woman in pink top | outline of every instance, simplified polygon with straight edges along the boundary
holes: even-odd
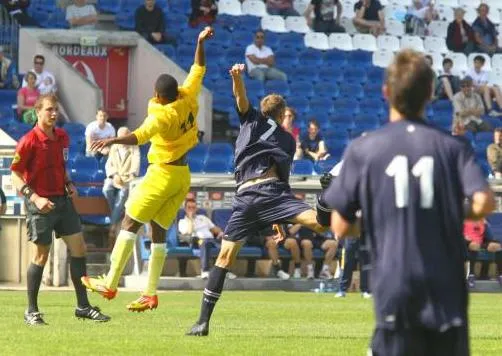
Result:
[[[18,90],[17,101],[17,111],[19,116],[22,117],[22,121],[29,124],[34,124],[36,121],[36,116],[34,111],[34,107],[35,103],[40,95],[40,93],[36,87],[36,74],[31,71],[27,73],[25,78],[28,86],[22,88]]]

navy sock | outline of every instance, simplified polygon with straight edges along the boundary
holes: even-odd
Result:
[[[40,266],[33,263],[31,263],[28,268],[27,275],[27,283],[28,305],[28,312],[38,312],[38,294],[40,286],[42,279],[44,266]]]
[[[498,274],[501,275],[502,275],[502,251],[497,251],[499,252],[495,252],[495,262],[497,266]]]
[[[198,324],[209,322],[213,311],[217,301],[220,298],[224,283],[226,274],[228,270],[217,266],[214,266],[211,271],[209,277],[208,282],[204,290],[203,295],[200,315],[199,317]]]
[[[81,281],[81,277],[86,275],[86,257],[71,257],[70,264],[70,273],[72,281],[74,286],[77,299],[77,303],[79,308],[85,308],[90,306],[87,295],[87,292]]]
[[[469,251],[469,259],[470,275],[475,275],[475,265],[477,260],[478,252],[479,251]]]

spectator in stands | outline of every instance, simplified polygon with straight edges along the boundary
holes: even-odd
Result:
[[[286,107],[282,124],[283,129],[291,134],[295,140],[296,144],[296,148],[295,157],[301,155],[300,134],[300,130],[298,127],[294,126],[294,122],[296,118],[296,111],[291,107]]]
[[[4,215],[6,212],[7,206],[7,202],[6,197],[4,193],[4,192],[0,186],[0,215]],[[1,230],[1,225],[0,228]]]
[[[40,95],[40,93],[36,86],[36,74],[30,71],[25,75],[24,79],[28,85],[18,90],[17,97],[17,109],[18,117],[25,123],[32,125],[36,124],[37,118],[34,106],[37,100]]]
[[[2,4],[8,12],[11,17],[16,20],[16,21],[20,26],[33,27],[38,27],[38,23],[32,18],[27,14],[27,10],[30,5],[30,0],[2,0]]]
[[[86,144],[86,156],[95,156],[99,158],[109,153],[110,149],[109,147],[102,149],[98,152],[90,151],[91,145],[94,141],[109,138],[113,138],[116,134],[115,129],[108,121],[108,113],[102,108],[98,108],[96,116],[96,120],[89,123],[85,130]]]
[[[200,250],[201,270],[201,278],[206,280],[209,276],[210,268],[211,248],[220,248],[220,244],[218,241],[225,235],[221,228],[217,226],[206,216],[201,214],[197,214],[197,205],[195,199],[186,199],[185,204],[185,217],[179,220],[178,225],[178,232],[182,235],[197,239],[197,244]],[[238,276],[228,271],[227,278],[234,279]]]
[[[465,136],[466,132],[466,130],[464,125],[460,120],[456,120],[453,122],[452,135],[453,136],[457,136],[461,137]]]
[[[74,4],[67,7],[66,10],[66,19],[72,29],[85,30],[96,30],[96,24],[98,20],[97,16],[97,12],[93,4],[87,4],[87,0],[74,0]]]
[[[487,159],[493,173],[496,179],[502,179],[502,127],[499,127],[494,130],[494,139],[492,144],[487,147]]]
[[[143,37],[152,44],[170,44],[176,46],[176,38],[166,33],[166,28],[164,14],[163,10],[155,4],[155,0],[145,0],[145,4],[138,7],[135,13],[135,31],[139,33]]]
[[[433,60],[432,56],[428,55],[425,55],[425,57],[426,61],[431,68],[431,69],[433,73],[433,87],[436,88],[437,88],[438,82],[438,77],[436,72],[433,68]],[[431,101],[436,100],[435,91],[433,91]]]
[[[368,250],[361,245],[359,238],[346,238],[343,243],[344,247],[343,261],[344,259],[343,269],[340,282],[340,287],[339,291],[334,297],[341,298],[345,297],[348,290],[352,282],[353,273],[359,261],[360,273],[360,286],[359,288],[363,298],[367,299],[371,297],[368,280],[369,268],[370,267]]]
[[[129,190],[129,184],[133,179],[139,175],[140,165],[140,152],[138,146],[132,146],[117,144],[111,146],[109,154],[105,167],[106,177],[103,187],[103,193],[108,203],[110,210],[110,228],[108,246],[113,247],[118,229],[120,226],[120,222],[124,212],[124,206],[128,196]],[[131,132],[127,127],[122,127],[118,129],[117,136],[120,137],[125,136]]]
[[[426,36],[428,31],[427,27],[432,20],[436,20],[439,17],[434,5],[433,1],[429,0],[413,0],[411,6],[409,6],[405,19],[406,33],[411,35],[420,36]]]
[[[39,91],[41,95],[49,94],[57,92],[57,88],[56,81],[54,75],[50,72],[44,69],[45,61],[45,56],[38,54],[34,56],[34,66],[32,71],[36,76],[36,86]],[[23,79],[23,87],[27,86],[27,82]]]
[[[191,27],[197,27],[202,24],[211,25],[215,20],[218,12],[218,8],[215,0],[191,0],[192,7],[192,11],[190,16],[189,21]]]
[[[325,255],[323,265],[318,278],[325,279],[332,279],[333,276],[330,270],[331,266],[336,254],[337,248],[337,242],[335,239],[318,234],[306,228],[302,228],[300,224],[296,224],[289,228],[289,232],[290,236],[296,236],[297,239],[303,253],[304,260],[307,265],[307,279],[315,279],[314,271],[315,271],[313,259],[313,252],[314,248],[323,250]]]
[[[340,0],[312,0],[305,10],[304,15],[310,27],[316,32],[323,32],[327,34],[345,32],[345,28],[340,25],[341,21],[341,17],[343,9]],[[314,17],[312,20],[311,14],[314,13]],[[336,19],[335,16],[335,10],[336,12]]]
[[[378,0],[360,0],[354,4],[354,8],[355,16],[353,22],[358,31],[362,33],[370,33],[376,36],[380,35],[385,33],[385,21],[384,8]]]
[[[18,78],[15,72],[15,66],[9,58],[4,55],[4,50],[3,46],[0,46],[0,89],[16,89],[19,87],[19,83]]]
[[[455,52],[463,52],[467,56],[475,50],[475,37],[474,32],[472,28],[464,19],[465,10],[461,7],[455,8],[455,19],[449,25],[447,30],[447,34],[446,43],[449,50]]]
[[[249,76],[254,79],[261,81],[270,80],[278,80],[287,81],[287,75],[275,67],[275,57],[271,48],[265,45],[265,32],[259,29],[255,34],[255,38],[254,43],[247,46],[245,53],[247,67]]]
[[[473,67],[470,69],[468,74],[473,80],[475,91],[483,97],[488,111],[488,114],[493,117],[502,116],[502,113],[493,110],[493,97],[501,109],[502,107],[502,93],[500,89],[497,85],[490,85],[488,82],[488,72],[483,69],[485,62],[485,57],[481,55],[476,55],[473,61]]]
[[[485,131],[489,131],[493,128],[489,124],[481,119],[481,116],[484,115],[485,111],[482,99],[473,89],[472,77],[465,77],[461,82],[461,91],[454,95],[453,105],[454,107],[454,125],[458,122],[462,123],[465,129],[474,132]]]
[[[315,119],[309,120],[308,128],[308,132],[301,141],[301,148],[302,152],[301,157],[314,161],[325,160],[330,156],[327,149],[326,145],[320,132],[320,127],[318,123]]]
[[[289,16],[297,16],[301,15],[294,9],[293,0],[266,0],[267,12],[271,15],[277,15],[286,17]]]
[[[502,242],[494,236],[489,224],[485,219],[476,221],[472,220],[464,220],[464,236],[468,250],[469,271],[468,284],[470,288],[475,288],[475,265],[478,255],[480,249],[484,249],[495,254],[495,260],[497,267],[498,275],[497,280],[502,287]]]
[[[442,63],[443,69],[442,73],[438,76],[436,85],[435,90],[435,94],[436,98],[441,99],[448,99],[453,102],[454,94],[460,91],[460,78],[452,73],[453,61],[449,58],[445,58]]]
[[[492,55],[495,53],[499,53],[501,49],[498,45],[498,33],[494,24],[490,20],[487,16],[489,12],[489,6],[483,3],[478,6],[478,16],[472,25],[474,32],[478,51]]]

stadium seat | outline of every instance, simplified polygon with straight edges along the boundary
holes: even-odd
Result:
[[[475,52],[476,53],[471,53],[467,58],[467,65],[470,69],[471,68],[473,67],[474,59],[477,56],[483,56],[485,59],[485,63],[483,67],[483,70],[487,71],[491,71],[492,70],[491,61],[492,61],[491,57],[487,54],[483,53],[479,53]]]
[[[93,182],[93,180],[92,176],[94,172],[93,170],[85,170],[82,169],[78,170],[71,170],[71,176],[73,183],[74,181],[77,185],[80,184],[88,184]]]
[[[312,161],[307,159],[300,159],[302,160],[297,160],[293,161],[292,167],[291,169],[291,173],[297,175],[311,175],[315,172],[314,169],[314,165]]]
[[[431,52],[443,54],[445,54],[449,51],[446,45],[446,42],[444,37],[438,37],[426,36],[424,42],[424,47],[426,51]]]
[[[326,50],[330,49],[330,47],[327,35],[323,33],[317,32],[308,32],[310,33],[306,33],[304,39],[304,43],[306,47],[314,48],[320,50]]]
[[[285,20],[285,26],[288,31],[290,31],[300,33],[307,33],[311,31],[311,30],[307,24],[306,19],[302,16],[288,16]]]
[[[323,62],[323,57],[322,52],[314,49],[308,48],[307,49],[298,54],[298,56],[299,64],[303,66],[311,66],[320,67]]]
[[[81,213],[80,217],[81,221],[83,224],[87,224],[105,226],[110,224],[110,220],[109,216],[103,215],[82,215]]]
[[[201,173],[205,170],[204,169],[206,158],[201,156],[188,156],[187,161],[190,171],[190,172],[195,173]]]
[[[471,24],[474,22],[478,15],[477,10],[478,5],[475,6],[473,5],[469,6],[463,6],[464,10],[465,10],[464,19],[466,21],[470,24]],[[473,2],[478,0],[472,0]]]
[[[235,16],[239,16],[243,14],[241,7],[241,4],[239,0],[219,0],[218,5],[218,15],[226,14]]]
[[[217,208],[212,210],[212,214],[211,219],[215,225],[219,227],[224,230],[225,230],[226,227],[232,211],[231,209],[223,209]]]
[[[85,170],[94,171],[99,169],[97,159],[94,157],[89,157],[82,155],[81,156],[77,156],[72,163],[72,169],[79,170]]]
[[[502,87],[502,72],[496,71],[492,71],[488,73],[488,82],[493,85],[497,85],[500,87]]]
[[[362,99],[364,95],[364,91],[360,83],[357,79],[352,78],[348,79],[346,77],[346,79],[339,87],[340,91],[339,98],[349,98]]]
[[[466,72],[468,70],[467,59],[464,53],[456,53],[450,52],[444,57],[446,58],[450,58],[453,62],[453,71],[456,73],[462,72]]]
[[[392,61],[394,57],[394,53],[392,51],[382,50],[378,50],[373,53],[372,63],[375,66],[383,68],[387,68],[390,64]]]
[[[458,5],[458,0],[437,0],[436,4],[440,6],[444,6],[457,7]]]
[[[281,46],[284,48],[292,48],[297,50],[301,50],[305,48],[303,34],[293,32],[289,32],[281,35]]]
[[[302,96],[306,98],[312,98],[314,95],[314,89],[312,84],[307,82],[294,82],[290,84],[290,91],[291,93],[295,93],[296,96]],[[292,101],[292,105],[293,103],[296,105],[296,101]]]
[[[367,79],[366,73],[366,69],[362,69],[355,67],[351,68],[347,68],[345,71],[344,75],[344,79],[345,83],[350,84],[362,84],[366,83]]]
[[[331,35],[330,33],[328,40],[330,49],[337,49],[346,51],[350,51],[354,49],[353,48],[352,38],[349,34],[345,33],[332,33]]]
[[[403,36],[400,41],[400,47],[401,51],[403,49],[410,48],[420,52],[424,52],[424,47],[423,40],[418,36]]]
[[[442,63],[444,59],[442,55],[443,54],[441,54],[437,52],[427,52],[423,54],[429,55],[432,58],[433,62],[432,68],[439,74],[442,73],[443,69]]]
[[[333,167],[338,163],[338,160],[330,158],[321,161],[317,161],[315,165],[315,170],[317,174],[321,175],[325,173],[330,172]]]
[[[372,52],[360,50],[355,50],[347,53],[347,59],[348,63],[351,63],[353,67],[354,66],[362,69],[371,67]]]
[[[432,21],[429,25],[429,31],[431,36],[433,36],[441,38],[446,38],[447,34],[447,30],[448,28],[449,22],[439,20],[441,21]]]
[[[324,53],[324,65],[335,67],[338,69],[341,68],[345,67],[347,63],[347,54],[350,52],[343,50],[336,50],[336,49]],[[322,67],[321,70],[323,69]]]
[[[440,19],[444,21],[451,22],[454,20],[454,15],[452,7],[448,6],[436,6],[436,9],[439,15]]]
[[[475,138],[476,142],[487,142],[492,143],[493,141],[493,133],[491,132],[478,132],[477,134],[476,132]]]
[[[277,93],[286,96],[288,96],[290,92],[289,89],[288,83],[280,80],[270,80],[265,83],[265,92],[268,94],[273,93]]]
[[[260,17],[266,16],[267,14],[266,7],[264,2],[259,0],[245,0],[242,4],[242,13],[245,15],[250,15]]]
[[[283,17],[279,16],[275,16],[268,15],[261,17],[261,27],[263,30],[274,31],[272,32],[282,33],[289,32],[289,31],[286,27],[285,21],[284,21]]]
[[[386,22],[386,33],[389,35],[393,36],[397,36],[399,37],[404,35],[405,33],[405,29],[404,25],[401,21],[393,20],[395,19],[391,19]]]
[[[339,95],[340,91],[339,90],[338,84],[335,82],[318,82],[314,87],[314,91],[316,96],[321,97],[326,97],[332,99],[336,99]]]
[[[394,36],[386,35],[382,35],[377,38],[377,45],[379,50],[384,50],[391,51],[395,52],[400,50],[400,45],[398,37]]]
[[[226,159],[233,155],[234,148],[233,148],[232,144],[225,142],[214,142],[210,144],[209,143],[208,151],[208,155],[211,156],[222,156]]]
[[[374,36],[369,34],[356,34],[353,38],[353,49],[356,50],[363,50],[372,52],[377,50],[377,42]]]
[[[228,174],[233,173],[233,157],[227,158],[229,157],[212,156],[210,155],[207,159],[204,168],[204,173],[217,173]]]

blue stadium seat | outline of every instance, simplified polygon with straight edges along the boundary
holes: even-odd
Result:
[[[431,106],[434,111],[434,113],[442,113],[451,114],[453,111],[452,103],[448,100],[437,100],[433,102]]]
[[[335,113],[338,113],[344,115],[354,115],[358,114],[359,110],[359,103],[357,100],[351,99],[338,99],[334,101]]]
[[[476,133],[475,138],[476,142],[488,142],[492,143],[493,141],[493,133],[491,132],[478,132],[480,133]]]
[[[207,157],[209,149],[209,145],[204,143],[199,143],[188,152],[188,157],[197,157],[205,159]]]
[[[94,157],[88,157],[84,155],[76,156],[71,166],[73,170],[84,170],[95,171],[99,169],[97,159]]]
[[[105,226],[110,224],[110,220],[109,216],[105,215],[80,215],[81,221],[84,224],[88,224]]]
[[[360,113],[363,115],[371,115],[376,118],[383,115],[384,114],[385,106],[381,99],[370,98],[366,98],[360,102]]]
[[[69,122],[64,124],[63,129],[71,136],[76,136],[80,135],[82,137],[86,136],[85,135],[86,126],[80,123],[74,122]]]
[[[127,10],[122,10],[116,15],[115,19],[115,23],[120,29],[127,30],[134,30],[135,28],[135,15],[133,11]]]
[[[248,78],[245,82],[246,90],[249,92],[253,92],[255,95],[264,96],[265,92],[264,87],[264,83],[260,81],[249,79]]]
[[[169,0],[170,7],[171,11],[176,12],[174,11],[179,12],[181,13],[188,14],[191,12],[191,2],[184,0]]]
[[[299,62],[302,66],[311,66],[318,67],[322,65],[323,63],[323,55],[321,51],[308,48],[300,53],[298,56]]]
[[[225,230],[226,227],[232,211],[231,209],[221,209],[217,208],[212,210],[212,215],[211,219],[215,225],[219,226],[221,229]]]
[[[202,173],[204,169],[206,158],[201,157],[197,156],[194,157],[188,156],[187,161],[190,171],[190,172],[195,173]]]
[[[217,35],[213,38],[211,42],[213,42],[214,45],[226,48],[233,47],[232,39],[232,34],[226,31],[222,31],[217,33]]]
[[[482,170],[485,175],[485,177],[488,177],[493,174],[493,173],[490,166],[486,160],[480,160],[479,163]],[[485,158],[486,154],[482,157]]]
[[[358,99],[362,99],[364,96],[364,92],[362,86],[358,83],[350,82],[346,82],[341,84],[340,83],[339,89],[340,93],[339,97],[346,98]]]
[[[317,82],[319,77],[319,69],[316,67],[305,67],[299,66],[294,70],[293,75],[293,77],[295,81],[301,81],[301,80],[309,82]]]
[[[93,173],[92,178],[93,182],[102,184],[106,178],[106,175],[104,171],[100,169],[100,170],[97,171]]]
[[[213,99],[213,107],[215,110],[228,113],[234,110],[235,105],[235,101],[234,100],[230,95],[226,96],[216,95]]]
[[[295,160],[292,165],[291,172],[292,174],[301,175],[311,175],[315,172],[314,169],[314,165],[312,161],[307,159],[303,159],[299,160]]]
[[[324,65],[332,67],[342,68],[346,66],[347,64],[347,60],[348,54],[349,52],[337,50],[332,50],[324,53]]]
[[[379,67],[373,66],[368,69],[367,72],[368,83],[376,83],[380,86],[384,79],[385,71],[384,69]]]
[[[209,156],[205,164],[204,169],[204,173],[217,173],[228,174],[233,173],[233,158],[229,160],[228,158],[217,156]]]
[[[297,119],[302,117],[308,113],[309,109],[309,99],[303,96],[296,96],[296,95],[295,91],[291,94],[293,95],[287,96],[287,99],[288,105],[292,106],[296,111],[297,113]]]
[[[252,39],[256,30],[260,29],[260,23],[261,19],[258,17],[249,15],[245,15],[243,16],[239,16],[239,29],[243,31],[247,31],[251,33]],[[251,41],[246,44],[249,44],[253,41]]]
[[[324,82],[322,81],[316,84],[315,83],[314,89],[313,89],[317,97],[323,97],[327,98],[334,99],[338,98],[340,94],[339,85],[335,82]]]
[[[245,48],[252,43],[253,43],[254,33],[250,31],[244,30],[237,30],[232,33],[232,41],[234,44],[234,46],[236,46],[244,48],[244,50],[242,53],[244,57],[245,49]]]
[[[337,67],[330,67],[324,66],[320,68],[319,67],[319,71],[318,80],[321,82],[325,82],[338,84],[344,82],[344,75],[343,68]]]
[[[276,59],[277,65],[281,70],[284,70],[284,67],[289,66],[294,66],[298,64],[298,58],[296,50],[291,48],[285,47],[286,48],[281,48],[277,50],[274,54]]]
[[[227,159],[233,156],[234,148],[232,144],[225,142],[214,142],[209,145],[208,150],[208,155],[211,156],[218,156]]]
[[[363,85],[367,82],[366,70],[355,66],[353,67],[345,70],[344,77],[346,83],[351,84],[359,84]]]
[[[96,186],[92,186],[91,188],[90,186],[87,192],[87,196],[90,197],[103,197],[102,187]]]
[[[165,55],[173,60],[175,60],[176,56],[176,50],[174,46],[167,44],[158,44],[154,46]]]
[[[308,98],[312,98],[314,95],[314,91],[313,86],[311,83],[299,81],[300,82],[293,82],[289,85],[290,93],[292,93],[296,96],[300,96]],[[317,97],[317,92],[316,95]]]
[[[281,35],[281,41],[280,43],[281,47],[286,48],[292,48],[298,51],[304,49],[305,47],[304,45],[303,34],[292,32],[288,32],[290,33],[285,33]]]
[[[93,170],[72,170],[71,173],[72,181],[76,183],[77,184],[88,184],[93,182],[93,180],[92,176],[94,172]]]
[[[327,172],[330,172],[333,167],[338,163],[338,160],[332,158],[328,158],[328,159],[320,161],[317,161],[315,165],[315,170],[317,174],[321,175]]]
[[[229,48],[226,53],[226,59],[227,63],[239,63],[244,61],[245,57],[245,47],[243,46],[234,46],[230,48]]]
[[[109,13],[117,14],[120,10],[121,1],[111,0],[98,0],[97,5],[98,9],[102,12]]]
[[[265,31],[265,42],[267,46],[273,49],[278,48],[279,48],[280,44],[281,34],[269,31]]]
[[[280,94],[284,96],[288,96],[290,92],[289,90],[289,86],[287,82],[279,80],[270,80],[265,83],[265,90],[266,94],[275,93]]]
[[[349,139],[349,134],[346,126],[342,128],[340,126],[336,127],[336,123],[334,124],[336,128],[330,128],[329,130],[323,131],[323,135],[324,139],[328,141],[333,139],[342,140],[346,143]]]
[[[356,66],[360,68],[363,67],[368,67],[366,68],[372,67],[372,52],[365,51],[359,50],[354,50],[356,51],[351,51],[347,53],[347,62],[351,64],[353,67]]]

